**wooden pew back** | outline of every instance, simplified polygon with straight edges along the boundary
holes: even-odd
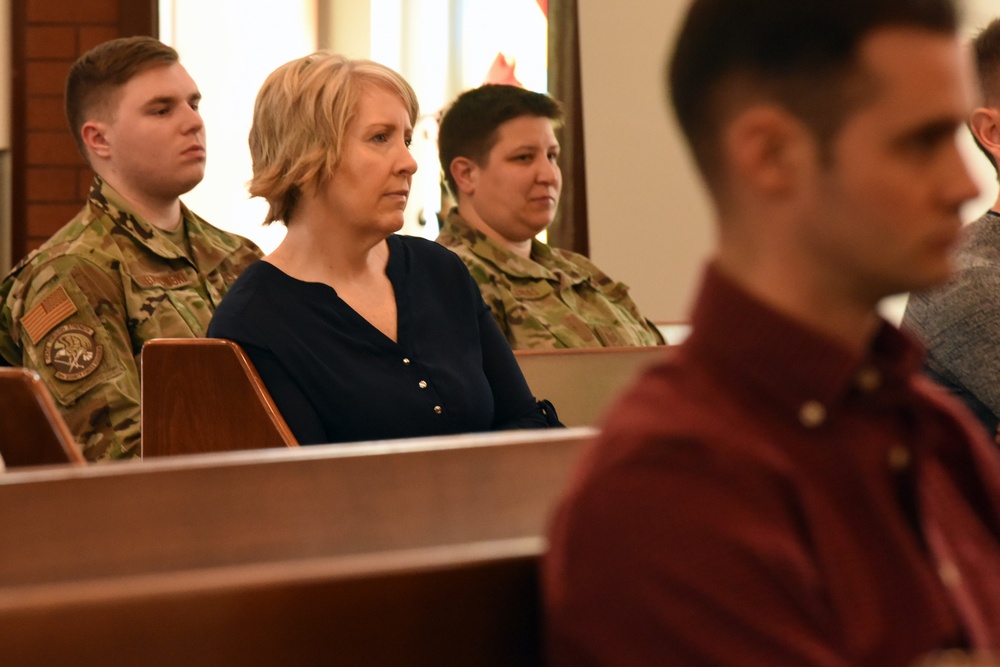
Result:
[[[251,363],[237,343],[217,339],[155,339],[146,343],[142,356],[142,425],[144,458],[176,454],[290,446],[297,444]],[[622,347],[516,351],[515,356],[534,396],[553,402],[562,422],[568,426],[593,426],[610,402],[642,368],[667,354],[669,347]]]
[[[543,535],[550,510],[593,430],[582,428],[511,432],[184,456],[83,467],[50,468],[0,474],[0,529],[5,545],[0,551],[0,587],[155,573],[180,569],[221,567],[242,563],[311,558]]]
[[[0,552],[0,635],[5,665],[70,664],[216,665],[425,664],[541,665],[537,566],[551,509],[594,430],[581,428],[517,432],[173,457],[78,468],[48,468],[0,475],[0,524],[5,546]]]
[[[142,353],[141,410],[142,458],[189,453],[294,446],[298,444],[245,353],[235,342],[217,339],[152,339],[144,345]]]
[[[0,367],[0,455],[6,468],[63,463],[84,464],[85,460],[73,437],[48,391],[37,374],[27,369],[18,367]]]
[[[568,426],[594,425],[611,401],[641,369],[668,354],[669,347],[648,347],[590,348],[547,350],[515,350],[515,356],[531,390],[538,399],[548,399],[553,403],[561,421]]]
[[[71,664],[78,665],[131,664],[148,666],[283,665],[462,665],[523,667],[541,664],[540,613],[537,561],[542,549],[541,539],[524,539],[207,570],[164,573],[147,577],[114,579],[8,591],[0,598],[0,633],[3,637],[5,665]],[[109,621],[119,625],[119,632],[108,632]]]

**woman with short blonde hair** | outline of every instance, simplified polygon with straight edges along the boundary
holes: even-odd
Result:
[[[286,222],[300,193],[314,189],[331,174],[339,161],[343,134],[357,106],[358,98],[368,86],[381,86],[395,92],[405,104],[411,125],[417,121],[419,106],[415,93],[409,83],[393,70],[371,60],[352,60],[335,53],[321,51],[282,65],[267,77],[257,97],[249,142],[254,174],[249,185],[250,196],[263,197],[270,205],[264,225],[277,221]]]
[[[282,221],[288,230],[282,244],[238,280],[216,312],[208,334],[237,341],[247,352],[293,433],[302,444],[380,439],[545,426],[551,422],[532,396],[511,351],[464,264],[450,251],[423,239],[399,235],[412,176],[418,166],[408,149],[419,107],[412,89],[396,72],[376,63],[319,51],[278,68],[266,80],[258,95],[249,141],[254,165],[250,194],[266,198],[270,206],[265,222]]]

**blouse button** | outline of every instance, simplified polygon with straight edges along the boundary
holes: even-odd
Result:
[[[422,380],[418,382],[418,384],[419,388],[423,389],[427,388],[428,384],[426,381]]]
[[[411,362],[412,361],[408,358],[403,358],[402,363],[405,365],[409,365]]]
[[[434,413],[439,415],[442,414],[443,410],[442,410],[441,406],[437,405],[433,408]]]

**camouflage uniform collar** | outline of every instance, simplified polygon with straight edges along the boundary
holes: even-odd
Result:
[[[222,233],[192,212],[181,202],[182,223],[186,228],[190,249],[178,246],[164,233],[132,211],[129,205],[115,189],[96,175],[89,194],[89,204],[112,222],[112,232],[129,236],[155,254],[166,259],[185,259],[203,271],[211,271],[231,253],[240,247],[239,240]]]
[[[501,272],[512,278],[525,279],[538,279],[557,282],[562,282],[560,276],[574,284],[588,281],[591,276],[573,263],[565,260],[558,251],[534,238],[531,242],[531,258],[524,258],[499,245],[467,223],[458,213],[457,208],[453,208],[445,218],[438,240],[445,245],[465,245],[480,259],[493,265]]]
[[[152,225],[131,210],[130,206],[120,194],[99,176],[95,176],[89,195],[89,204],[98,212],[109,219],[112,225],[111,234],[121,234],[131,237],[140,244],[159,256],[168,259],[184,258],[189,259],[186,252],[177,246]]]
[[[202,272],[208,272],[213,270],[241,248],[245,242],[243,238],[234,234],[227,233],[215,227],[188,209],[182,201],[181,205],[183,222],[187,229],[188,240],[195,264]]]

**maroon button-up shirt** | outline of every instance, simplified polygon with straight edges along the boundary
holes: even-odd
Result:
[[[863,358],[763,305],[710,266],[692,318],[693,334],[676,353],[644,374],[614,409],[558,511],[544,568],[549,654],[554,665],[909,665],[926,654],[951,647],[1000,650],[1000,458],[969,414],[918,374],[922,353],[915,343],[886,323]]]

